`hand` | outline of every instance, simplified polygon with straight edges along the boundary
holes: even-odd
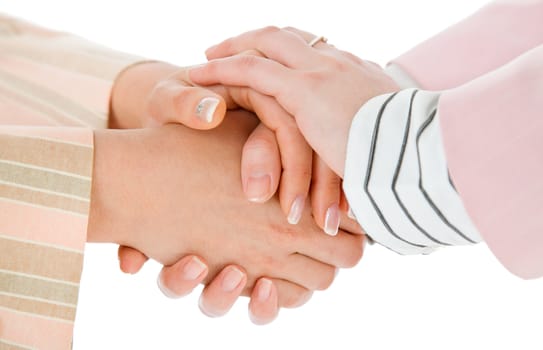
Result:
[[[154,62],[135,65],[129,68],[117,79],[113,90],[111,127],[124,128],[139,128],[146,125],[157,125],[173,122],[182,123],[193,128],[202,129],[215,127],[223,118],[225,99],[229,108],[235,108],[241,105],[251,106],[251,101],[259,102],[265,100],[248,89],[227,89],[217,88],[215,93],[207,89],[190,86],[186,74],[186,70],[160,62]],[[260,124],[253,132],[244,146],[242,160],[242,181],[246,195],[252,197],[247,185],[252,173],[269,174],[270,182],[267,192],[257,200],[263,201],[274,195],[281,177],[281,198],[288,198],[289,193],[298,194],[308,189],[310,179],[306,175],[313,170],[313,183],[311,189],[311,195],[315,220],[327,232],[336,234],[340,215],[342,228],[350,232],[362,233],[358,224],[344,215],[348,208],[344,197],[340,195],[340,179],[316,157],[311,170],[311,155],[304,166],[286,161],[282,176],[281,159],[274,132]],[[201,274],[196,274],[186,267],[201,265],[205,261],[200,257],[188,255],[173,265],[164,267],[159,278],[159,285],[165,294],[171,297],[178,297],[187,294],[207,276],[207,269]],[[218,278],[207,286],[200,300],[200,307],[205,314],[219,315],[225,313],[234,302],[237,296],[219,291],[220,282]],[[265,323],[274,319],[278,311],[277,302],[272,298],[263,303],[252,297],[249,310],[254,322]],[[147,260],[145,255],[132,248],[122,246],[118,249],[121,269],[128,273],[136,273]],[[219,99],[211,123],[202,123],[201,115],[197,113],[202,100],[208,100]],[[288,294],[284,291],[280,298],[287,301],[279,306],[286,307],[298,306],[309,299],[309,292],[304,295]],[[303,210],[303,203],[297,204],[294,216],[289,211],[289,221],[296,224]],[[299,148],[287,143],[286,151],[299,156],[297,149],[309,149],[302,139]],[[260,283],[251,293],[258,296]],[[297,138],[302,138],[296,128],[292,128],[296,133]],[[277,105],[273,104],[270,112],[277,110]],[[260,104],[256,107],[262,109],[265,105]],[[338,205],[344,211],[339,213]],[[225,271],[233,266],[225,266]],[[282,157],[287,160],[293,157]],[[291,140],[295,138],[286,136]]]
[[[147,125],[157,125],[175,122],[197,129],[206,129],[216,127],[223,119],[225,110],[222,98],[209,90],[190,86],[182,80],[172,80],[171,75],[179,73],[180,68],[161,62],[146,62],[129,67],[116,80],[113,90],[111,115],[109,120],[111,128],[140,128]],[[160,288],[165,295],[172,298],[178,298],[188,294],[208,276],[209,269],[203,258],[193,255],[187,255],[172,265],[164,266],[157,280]],[[237,266],[228,264],[212,282],[207,285],[200,299],[200,309],[207,315],[219,316],[227,312],[237,298],[238,294],[224,292],[220,287],[228,271]],[[259,324],[271,322],[276,316],[278,311],[277,291],[274,284],[270,297],[263,302],[252,296],[249,311],[252,321]],[[118,252],[121,270],[126,273],[136,274],[148,259],[144,254],[130,247],[120,246]],[[293,288],[282,288],[282,307],[292,307],[300,305],[310,298],[311,292]],[[256,295],[262,294],[260,290],[261,283],[257,283],[252,293]],[[213,101],[219,101],[214,112],[209,107],[213,107]],[[208,106],[207,110],[198,106]],[[245,274],[243,268],[238,270]],[[276,177],[280,174],[278,169]]]
[[[249,315],[253,323],[261,325],[271,322],[276,318],[280,307],[292,308],[301,306],[310,299],[312,292],[301,288],[289,288],[285,285],[280,288],[282,305],[278,305],[278,291],[275,284],[284,282],[280,281],[273,282],[267,278],[259,278],[250,294]],[[194,255],[189,255],[182,258],[174,264],[169,266],[164,266],[158,278],[157,283],[163,294],[170,298],[180,298],[191,293],[196,286],[201,283],[208,275],[209,269],[204,259]],[[202,312],[208,316],[215,317],[224,315],[233,305],[239,296],[239,290],[233,293],[224,291],[222,287],[226,282],[229,271],[235,268],[243,274],[243,279],[246,279],[246,274],[243,268],[233,265],[226,265],[204,289],[200,297],[199,306]],[[128,273],[137,273],[144,264],[148,258],[137,250],[129,247],[119,246],[119,257],[122,271]],[[260,297],[266,295],[270,294],[266,300]]]
[[[313,214],[317,223],[326,233],[333,235],[337,233],[340,222],[340,216],[348,210],[348,206],[341,192],[341,179],[318,157],[314,157],[311,149],[299,131],[293,118],[271,98],[246,88],[237,88],[211,87],[207,89],[191,86],[187,76],[187,70],[160,62],[153,62],[136,65],[126,70],[117,80],[114,88],[112,102],[112,125],[125,128],[129,127],[134,128],[151,125],[162,125],[168,123],[180,123],[195,129],[212,128],[223,120],[225,107],[229,109],[243,108],[252,110],[269,121],[272,116],[281,119],[280,123],[259,126],[252,132],[243,149],[242,164],[242,181],[244,192],[249,200],[260,203],[267,201],[278,189],[281,206],[290,223],[296,224],[299,220],[309,193],[312,200]],[[204,125],[196,112],[201,110],[201,101],[219,100],[211,122]]]
[[[235,38],[231,38],[208,50],[206,54],[211,61],[204,66],[192,68],[188,74],[194,83],[204,85],[221,84],[230,86],[249,87],[265,95],[272,96],[289,114],[293,115],[300,130],[314,150],[338,176],[343,176],[346,147],[349,129],[353,117],[363,104],[374,96],[398,90],[398,86],[375,64],[366,62],[352,55],[321,42],[312,47],[306,43],[316,36],[294,29],[281,29],[270,27],[243,34]],[[279,119],[271,115],[269,119],[259,114],[260,118],[265,125],[279,123]],[[236,55],[248,50],[255,50],[262,53],[266,58],[249,55]]]
[[[204,283],[216,276],[218,267],[230,263],[247,267],[247,283],[237,271],[232,271],[241,279],[231,292],[248,294],[259,276],[268,276],[276,287],[280,305],[288,303],[280,295],[293,295],[282,290],[288,288],[302,292],[326,287],[332,281],[335,271],[334,266],[351,266],[360,258],[363,236],[355,236],[340,232],[336,238],[319,235],[316,227],[306,215],[298,226],[289,226],[281,219],[278,201],[274,198],[267,205],[255,206],[241,198],[241,188],[238,184],[239,171],[230,165],[240,161],[239,156],[242,141],[254,126],[253,120],[246,115],[230,115],[222,127],[213,131],[204,139],[200,134],[175,125],[152,129],[124,131],[102,131],[96,133],[96,158],[89,232],[89,241],[112,241],[133,247],[167,265],[176,262],[181,256],[178,252],[187,252],[206,257],[209,271]],[[193,218],[202,216],[206,218],[197,222]],[[214,191],[210,198],[210,188]],[[244,214],[240,221],[240,213]]]

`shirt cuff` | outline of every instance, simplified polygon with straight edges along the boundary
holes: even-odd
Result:
[[[67,349],[71,347],[73,324],[75,317],[79,286],[83,263],[83,251],[86,240],[90,198],[93,161],[93,130],[81,128],[27,127],[0,126],[0,316],[2,327],[0,338],[0,347]]]
[[[480,236],[468,216],[449,176],[440,130],[440,121],[437,106],[440,93],[408,89],[394,94],[381,95],[370,100],[360,109],[353,120],[348,141],[344,183],[344,191],[355,216],[368,235],[375,241],[392,250],[402,254],[428,253],[443,246],[472,244],[481,241]]]

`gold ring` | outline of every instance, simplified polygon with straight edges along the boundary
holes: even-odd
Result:
[[[311,40],[308,44],[309,46],[313,47],[318,43],[322,41],[324,43],[328,42],[327,41],[327,39],[325,37],[321,36],[317,36]]]

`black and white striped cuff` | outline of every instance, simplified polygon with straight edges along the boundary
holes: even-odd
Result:
[[[349,137],[343,186],[353,213],[367,234],[375,241],[401,254],[428,253],[441,246],[473,244],[481,241],[480,236],[465,210],[461,200],[450,179],[441,135],[437,107],[440,93],[407,88],[397,93],[378,96],[367,102],[359,111],[353,120]]]

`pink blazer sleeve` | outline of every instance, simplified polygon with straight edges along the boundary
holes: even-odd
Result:
[[[473,15],[419,45],[391,62],[399,67],[417,83],[419,87],[428,90],[443,90],[459,86],[480,76],[496,69],[509,62],[523,53],[543,43],[543,0],[502,0],[492,2]]]
[[[458,88],[442,93],[438,108],[440,114],[443,140],[450,173],[469,215],[494,254],[510,271],[524,278],[543,277],[543,45],[531,50],[499,69]]]
[[[72,345],[72,330],[75,319],[80,279],[83,265],[83,252],[86,239],[93,166],[93,129],[107,128],[111,89],[115,78],[121,70],[141,59],[109,50],[68,34],[55,32],[0,14],[0,349],[70,349]]]

